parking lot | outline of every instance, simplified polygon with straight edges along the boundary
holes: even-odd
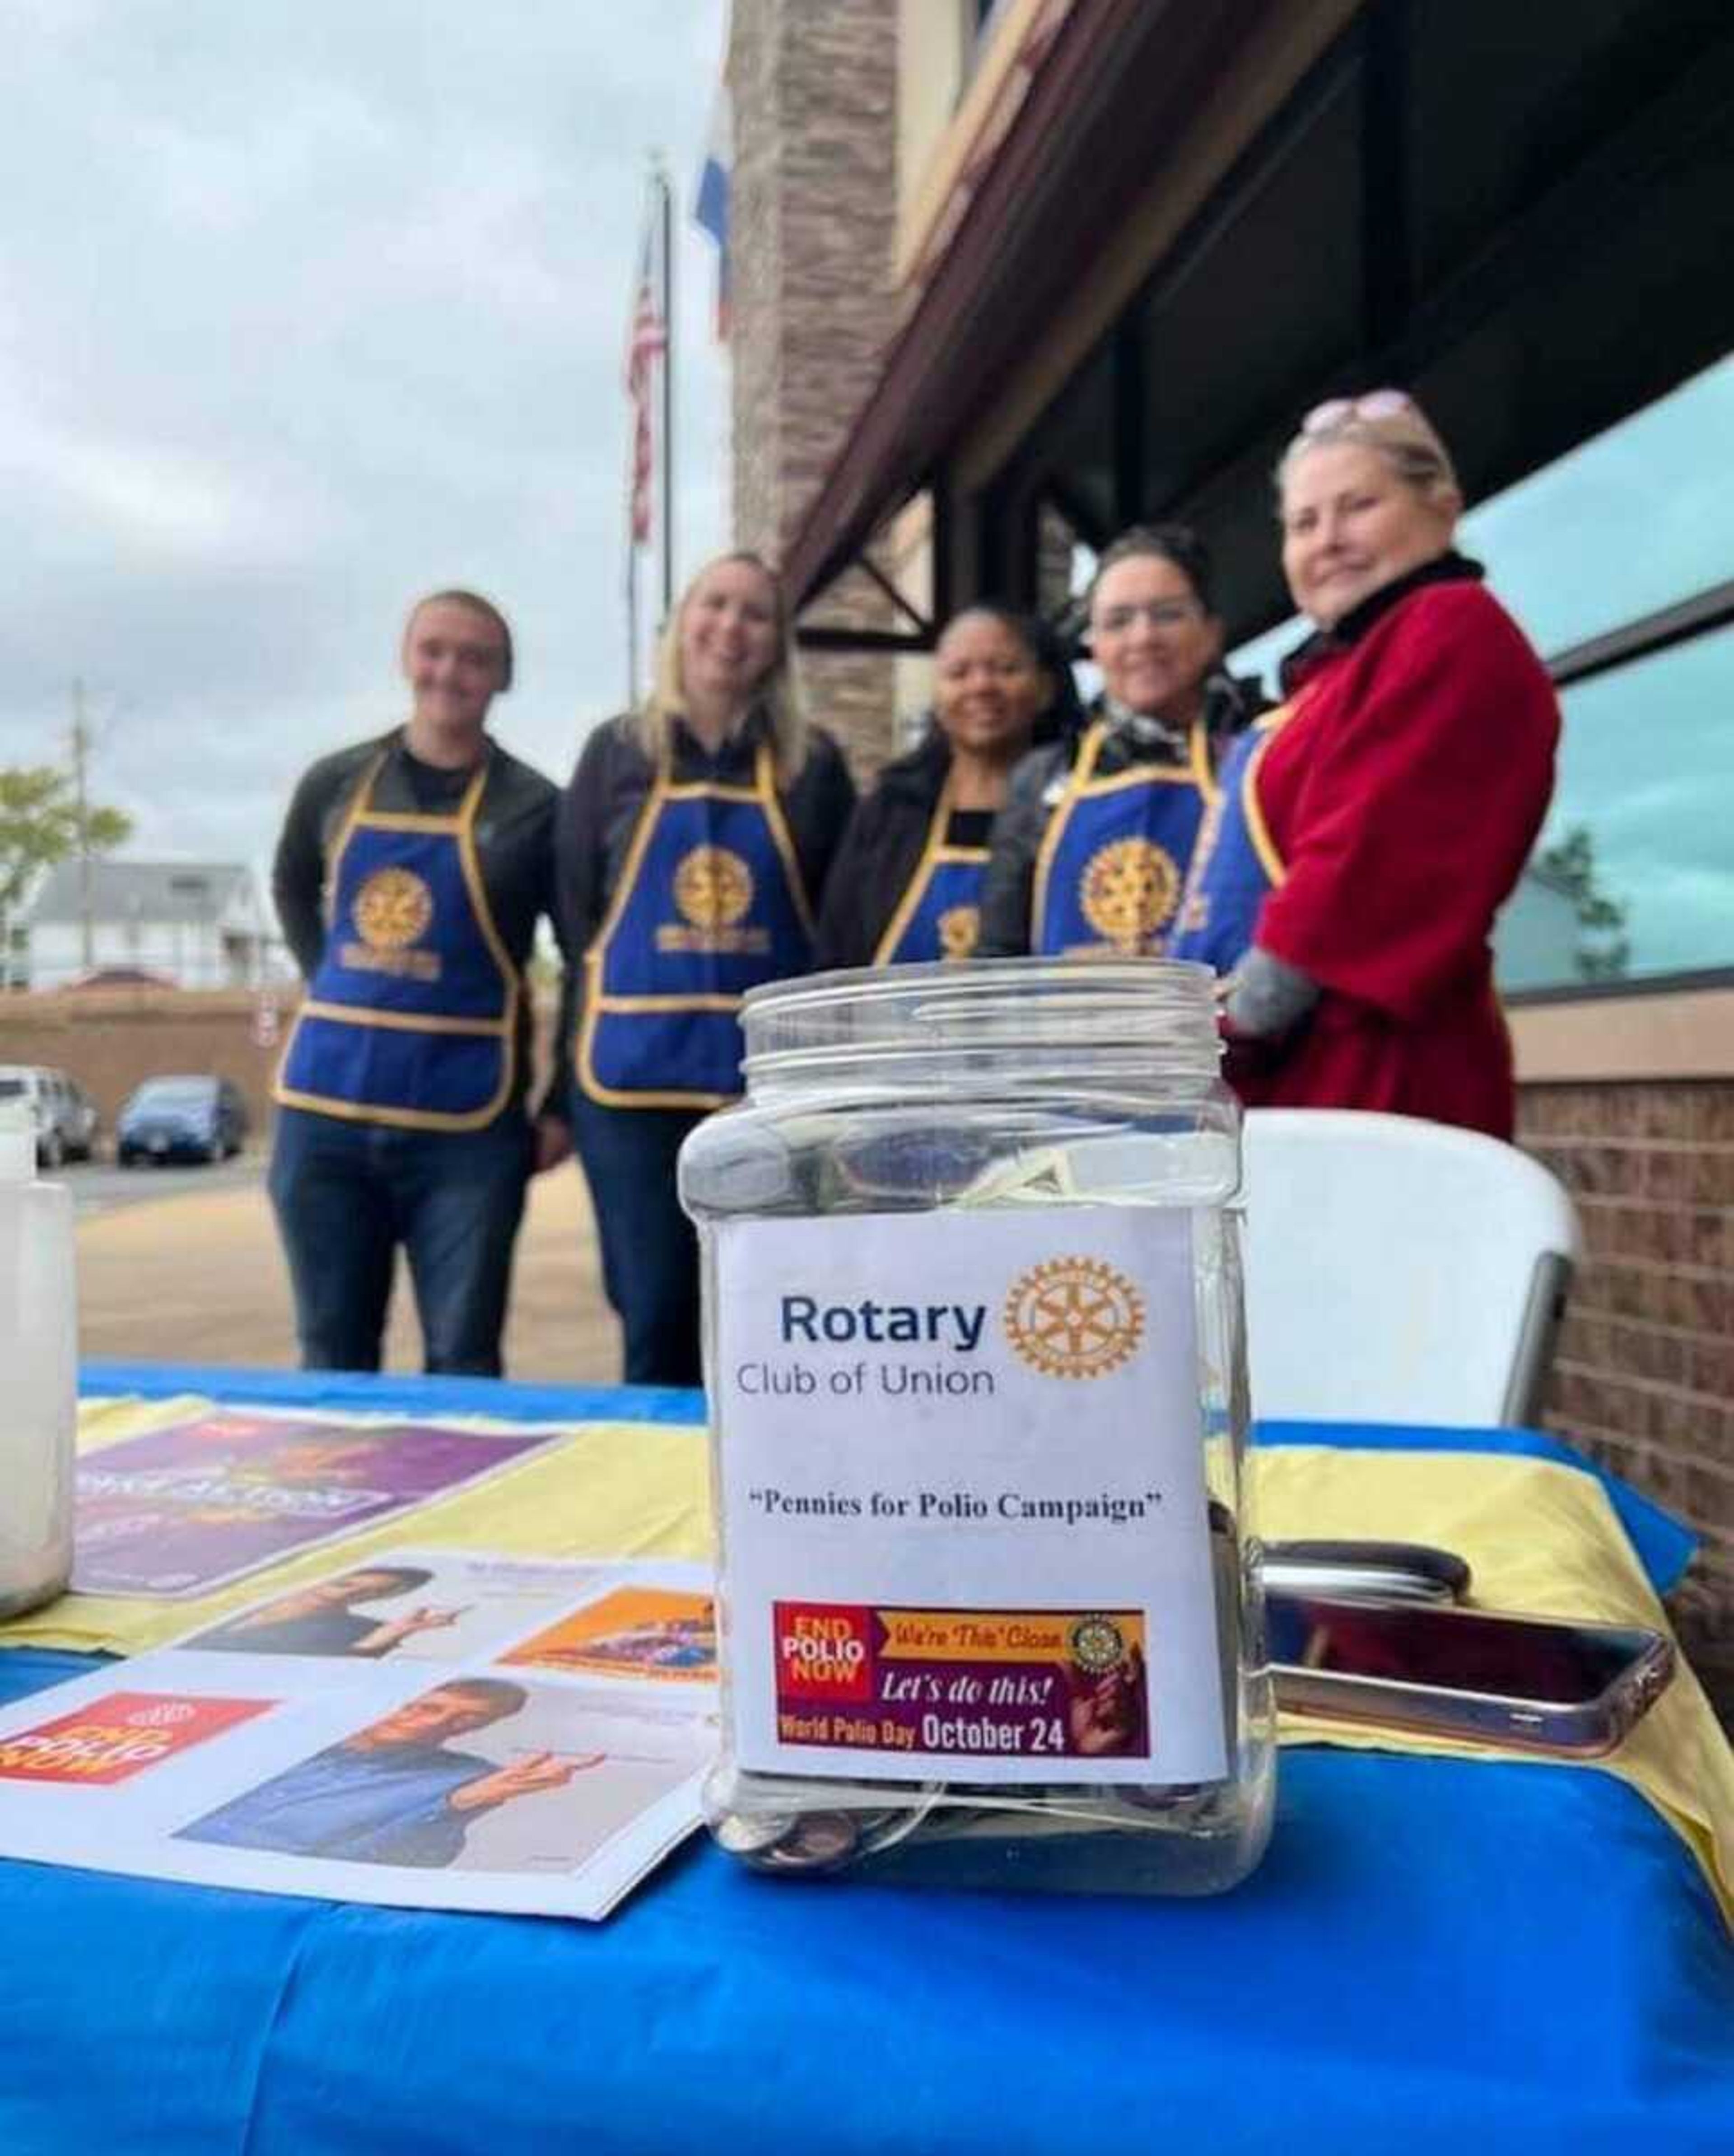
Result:
[[[257,1148],[220,1166],[116,1168],[110,1160],[71,1165],[54,1175],[73,1192],[77,1215],[81,1348],[85,1356],[290,1368],[297,1362],[288,1284],[264,1186],[265,1154]],[[519,1252],[505,1353],[509,1373],[520,1378],[606,1382],[618,1377],[617,1330],[602,1295],[587,1200],[582,1178],[570,1163],[534,1182]],[[420,1368],[419,1342],[406,1279],[400,1274],[387,1335],[387,1366],[407,1371]]]
[[[259,1188],[264,1172],[264,1155],[250,1152],[218,1164],[154,1163],[121,1169],[111,1158],[69,1164],[48,1173],[44,1178],[61,1183],[71,1190],[80,1220],[119,1206],[187,1196],[208,1197],[225,1189]]]

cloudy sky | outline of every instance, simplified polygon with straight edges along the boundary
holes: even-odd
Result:
[[[460,583],[497,596],[516,624],[520,685],[495,708],[505,743],[563,781],[582,732],[623,701],[623,349],[649,153],[665,152],[677,198],[678,569],[726,537],[726,359],[711,336],[715,251],[689,217],[720,66],[723,0],[12,0],[7,10],[8,124],[0,139],[0,452],[13,562],[0,620],[0,764],[64,758],[74,676],[89,685],[95,796],[135,816],[134,856],[267,860],[290,787],[312,757],[402,716],[395,644],[407,603],[418,591]]]
[[[288,791],[312,757],[401,717],[396,641],[408,600],[444,583],[475,584],[500,599],[517,629],[520,684],[495,709],[505,742],[562,780],[584,731],[623,700],[622,535],[628,415],[620,379],[649,153],[665,152],[678,193],[679,567],[685,571],[726,538],[726,362],[711,333],[714,252],[689,217],[721,63],[721,0],[7,0],[8,115],[0,144],[0,451],[13,561],[0,616],[0,765],[64,758],[75,676],[89,685],[95,796],[134,815],[133,857],[268,860]],[[1468,536],[1545,651],[1734,573],[1726,473],[1734,437],[1734,362],[1725,362],[1627,425],[1475,512]],[[1572,695],[1554,825],[1588,824],[1606,886],[1629,902],[1635,968],[1722,963],[1730,906],[1726,633]],[[1255,648],[1266,663],[1292,627]]]

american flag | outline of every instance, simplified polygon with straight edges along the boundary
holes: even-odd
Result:
[[[667,349],[666,329],[658,306],[653,275],[654,224],[647,226],[636,285],[626,357],[625,387],[634,410],[628,519],[630,542],[635,546],[647,542],[650,535],[654,448],[652,396],[656,363]]]

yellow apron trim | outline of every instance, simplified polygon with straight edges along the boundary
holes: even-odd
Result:
[[[690,781],[669,783],[663,790],[660,798],[664,802],[705,798],[748,803],[760,802],[763,798],[757,783],[748,786],[730,783]]]
[[[1285,703],[1258,723],[1258,732],[1264,737],[1254,748],[1243,774],[1241,793],[1249,840],[1273,888],[1280,887],[1287,879],[1287,867],[1270,833],[1258,792],[1258,778],[1262,762],[1276,733],[1295,714],[1295,706]]]
[[[608,1011],[622,1012],[691,1010],[733,1012],[740,1009],[741,997],[720,993],[702,995],[634,996],[626,995],[599,995],[596,999],[596,1007]]]
[[[1193,786],[1199,793],[1207,812],[1216,799],[1218,791],[1212,772],[1208,732],[1201,721],[1194,721],[1188,732],[1187,764],[1183,767],[1141,765],[1101,779],[1094,777],[1100,751],[1110,731],[1107,722],[1098,720],[1087,729],[1065,790],[1049,818],[1038,852],[1033,887],[1029,928],[1030,946],[1034,949],[1043,917],[1052,861],[1060,843],[1066,824],[1077,802],[1153,783]]]
[[[1208,732],[1201,717],[1193,722],[1189,731],[1188,758],[1192,778],[1207,808],[1218,798],[1218,788],[1213,766]]]
[[[501,1030],[499,1021],[419,1016],[398,1011],[375,1011],[310,998],[300,1007],[305,1014],[332,1019],[338,1022],[403,1031],[485,1037],[497,1034]]]
[[[1103,721],[1096,721],[1086,730],[1062,795],[1048,818],[1035,863],[1028,937],[1030,950],[1035,950],[1039,938],[1053,860],[1063,834],[1065,824],[1082,788],[1088,783],[1108,728]]]
[[[991,855],[989,847],[949,846],[944,839],[952,811],[952,778],[948,773],[926,835],[921,855],[888,925],[878,942],[870,963],[875,966],[886,964],[921,905],[936,868],[943,864],[984,864]]]
[[[1559,1462],[1508,1455],[1273,1445],[1253,1451],[1250,1515],[1265,1539],[1354,1537],[1437,1543],[1459,1552],[1473,1568],[1475,1603],[1489,1609],[1668,1630],[1666,1618],[1598,1481]],[[699,1427],[608,1422],[570,1424],[567,1442],[485,1481],[196,1601],[172,1604],[71,1595],[0,1627],[0,1644],[135,1654],[267,1594],[317,1578],[394,1545],[464,1548],[560,1557],[662,1556],[704,1558],[711,1554],[707,1444]],[[1618,1751],[1603,1761],[1552,1760],[1398,1732],[1285,1717],[1284,1742],[1608,1771],[1637,1790],[1685,1839],[1734,1926],[1734,1757],[1695,1676],[1682,1664],[1672,1686]],[[163,1402],[98,1399],[80,1403],[80,1450],[87,1451],[211,1411],[213,1402],[186,1397]],[[441,1414],[464,1427],[516,1430],[523,1425]],[[408,1410],[351,1421],[403,1421]]]
[[[327,920],[343,854],[357,828],[452,834],[456,839],[460,869],[480,931],[501,976],[505,1000],[500,1019],[474,1021],[362,1010],[304,999],[286,1038],[272,1091],[278,1103],[344,1120],[420,1131],[458,1132],[484,1128],[496,1120],[511,1094],[516,1070],[516,1029],[522,980],[505,951],[486,900],[475,847],[474,824],[490,769],[490,752],[485,752],[455,811],[449,815],[376,811],[368,807],[372,788],[389,753],[389,747],[376,755],[353,796],[326,862]],[[410,1109],[386,1110],[302,1091],[285,1084],[284,1075],[302,1019],[310,1016],[392,1029],[500,1037],[503,1045],[500,1084],[482,1108],[460,1113]]]
[[[661,805],[669,799],[714,798],[758,803],[764,809],[768,829],[784,867],[791,897],[810,939],[814,924],[795,850],[776,792],[774,762],[769,746],[761,742],[755,752],[755,780],[752,788],[696,783],[673,784],[669,752],[664,747],[651,788],[645,797],[608,911],[583,957],[586,984],[583,1009],[573,1057],[577,1081],[586,1096],[602,1105],[628,1108],[664,1108],[709,1111],[725,1106],[739,1096],[695,1091],[624,1091],[603,1085],[594,1070],[594,1033],[599,1014],[604,1011],[738,1011],[741,997],[714,995],[629,998],[603,996],[600,986],[608,945],[628,902]]]

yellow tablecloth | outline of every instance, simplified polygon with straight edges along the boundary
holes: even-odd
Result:
[[[1475,1601],[1489,1609],[1667,1630],[1667,1620],[1601,1486],[1590,1476],[1555,1461],[1482,1452],[1407,1452],[1280,1445],[1253,1452],[1254,1520],[1266,1538],[1368,1537],[1435,1543],[1459,1552],[1473,1568]],[[700,1427],[601,1421],[573,1425],[566,1441],[485,1482],[198,1600],[168,1603],[70,1595],[0,1628],[0,1644],[131,1654],[213,1621],[226,1611],[393,1545],[477,1548],[554,1557],[706,1557],[710,1550],[707,1450]],[[1637,1788],[1687,1841],[1734,1925],[1734,1757],[1694,1674],[1683,1664],[1672,1686],[1617,1753],[1595,1763]],[[213,1402],[186,1397],[157,1401],[95,1399],[80,1409],[80,1445],[88,1450],[210,1410]],[[1401,1732],[1285,1718],[1284,1741],[1484,1758],[1519,1756]],[[472,1418],[442,1417],[477,1427],[521,1428]]]

